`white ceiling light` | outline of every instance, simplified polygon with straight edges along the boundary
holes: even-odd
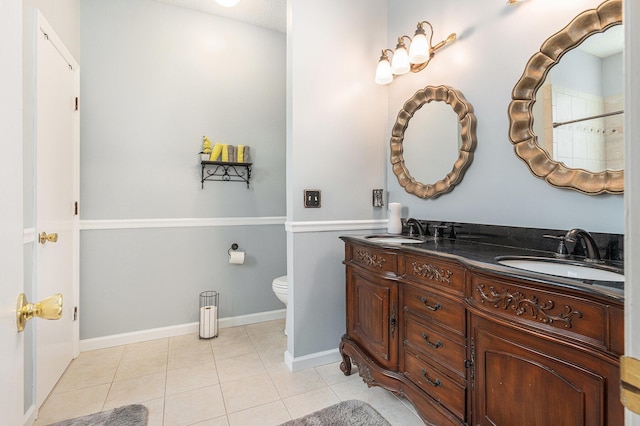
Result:
[[[238,4],[240,0],[214,0],[220,5],[226,7],[232,7]]]

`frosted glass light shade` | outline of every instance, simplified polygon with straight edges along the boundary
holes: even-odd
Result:
[[[220,5],[226,7],[232,7],[238,4],[240,0],[214,0]]]
[[[430,57],[430,53],[429,44],[425,35],[426,34],[416,34],[412,40],[410,47],[408,61],[413,64],[421,64],[428,61]]]
[[[395,50],[392,60],[391,67],[392,73],[396,75],[400,75],[408,73],[410,69],[409,59],[407,51],[404,47],[400,47]]]
[[[393,77],[391,70],[391,66],[388,60],[384,59],[379,61],[376,71],[375,80],[376,84],[387,84],[392,83]]]

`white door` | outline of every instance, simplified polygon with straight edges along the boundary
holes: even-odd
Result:
[[[23,423],[24,404],[23,387],[23,334],[17,332],[16,319],[16,304],[18,295],[23,291],[23,257],[22,142],[22,3],[11,0],[0,0],[0,55],[2,62],[0,69],[0,147],[2,154],[0,158],[0,228],[0,375],[0,411],[3,424],[12,425],[19,425]]]
[[[77,195],[77,153],[78,123],[77,98],[79,90],[79,74],[78,65],[47,22],[39,15],[37,19],[36,108],[36,227],[38,234],[57,234],[57,241],[48,241],[36,243],[35,257],[36,265],[35,299],[40,300],[57,292],[63,295],[63,317],[55,321],[39,320],[32,325],[36,328],[36,404],[40,407],[75,355],[77,321],[74,321],[74,308],[77,304],[75,281],[77,277],[75,260],[78,243],[78,226],[76,205]]]

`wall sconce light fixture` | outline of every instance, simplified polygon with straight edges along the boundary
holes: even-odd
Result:
[[[425,68],[433,57],[435,52],[456,39],[456,34],[452,33],[444,40],[438,43],[434,46],[432,43],[433,39],[433,29],[431,24],[427,21],[418,22],[413,39],[407,35],[399,36],[395,51],[388,49],[383,49],[376,71],[375,82],[378,84],[388,84],[392,82],[394,75],[402,75],[410,72],[418,72]],[[424,24],[428,25],[430,33],[428,40],[424,28]],[[409,51],[404,40],[409,39]],[[392,53],[392,59],[390,63],[388,53]]]
[[[525,0],[507,0],[507,4],[510,5],[515,5],[519,3],[521,3]]]

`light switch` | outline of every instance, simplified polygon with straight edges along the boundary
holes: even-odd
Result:
[[[320,190],[304,190],[304,208],[321,208]]]

